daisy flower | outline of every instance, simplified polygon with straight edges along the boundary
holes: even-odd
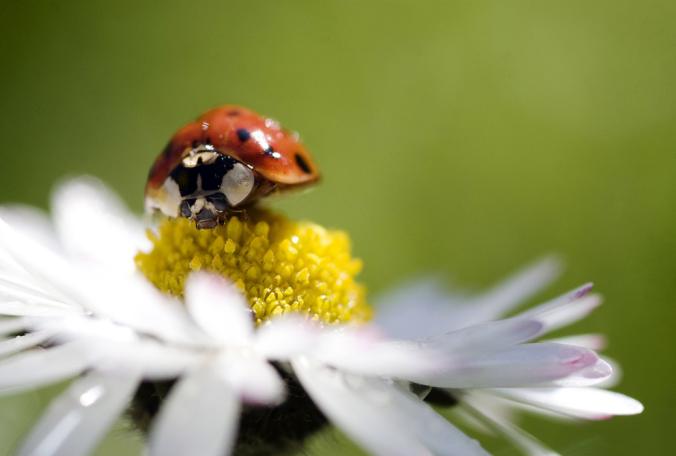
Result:
[[[0,210],[0,316],[0,391],[10,393],[73,378],[67,390],[55,399],[16,452],[21,455],[89,455],[112,424],[126,411],[139,429],[147,433],[149,455],[182,455],[267,454],[289,449],[330,421],[369,453],[381,455],[483,455],[487,452],[429,405],[451,404],[472,425],[504,434],[527,454],[555,454],[515,425],[514,412],[524,409],[548,415],[587,419],[639,413],[643,407],[634,399],[603,389],[615,380],[612,364],[595,353],[602,346],[600,335],[543,341],[547,333],[585,317],[601,302],[588,285],[509,318],[503,316],[555,278],[558,267],[552,259],[537,263],[480,296],[451,296],[429,281],[404,287],[378,299],[375,313],[366,301],[364,289],[355,279],[362,264],[350,256],[348,235],[260,210],[209,230],[199,230],[186,220],[166,220],[149,233],[109,190],[93,178],[80,178],[61,185],[54,194],[51,219],[33,208],[5,207]]]

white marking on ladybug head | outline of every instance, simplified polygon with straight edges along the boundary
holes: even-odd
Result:
[[[179,214],[179,209],[182,199],[178,184],[170,177],[165,180],[163,185],[155,195],[146,198],[146,208],[153,210],[159,210],[164,214],[170,217],[177,217]]]
[[[213,162],[217,159],[219,155],[218,153],[214,151],[214,147],[210,145],[201,145],[196,148],[191,150],[189,154],[182,159],[182,165],[187,168],[194,168],[201,165],[214,163]]]
[[[255,182],[255,177],[252,170],[243,164],[239,163],[235,163],[232,169],[227,172],[223,178],[220,189],[232,207],[236,206],[246,200],[253,190]]]

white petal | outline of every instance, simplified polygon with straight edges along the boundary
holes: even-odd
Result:
[[[481,401],[479,396],[475,396],[472,394],[468,394],[463,397],[463,407],[488,426],[505,436],[509,440],[527,456],[558,456],[558,453],[547,447],[531,435],[515,425],[496,411],[488,401]]]
[[[177,299],[163,294],[143,277],[137,274],[133,275],[115,275],[114,271],[102,271],[91,269],[79,271],[80,277],[83,282],[80,287],[83,305],[93,313],[107,317],[116,322],[126,325],[139,331],[154,335],[168,341],[184,343],[194,343],[201,334],[187,315],[184,307]]]
[[[511,318],[471,326],[428,339],[431,346],[448,351],[454,351],[467,354],[473,352],[504,348],[531,340],[542,335],[578,320],[585,316],[600,304],[600,298],[595,295],[578,297],[583,287],[565,295],[563,299],[559,298]],[[581,340],[571,340],[575,342],[584,342]],[[573,343],[569,345],[581,345],[578,343]],[[586,342],[592,342],[590,338]]]
[[[47,410],[26,440],[17,454],[21,456],[77,456],[89,454],[128,404],[141,378],[138,372],[126,370],[106,372],[93,371],[71,385],[68,390],[52,402]]]
[[[573,345],[588,348],[592,350],[599,351],[604,350],[607,346],[607,340],[605,336],[601,334],[583,334],[579,335],[569,336],[552,339],[547,339],[547,342],[551,342],[569,345]]]
[[[10,251],[8,251],[5,245],[0,241],[0,277],[11,276],[16,276],[21,275],[25,276],[26,272],[21,266],[13,257]],[[2,221],[1,217],[0,221]]]
[[[28,319],[22,318],[10,318],[6,319],[0,319],[0,336],[4,336],[16,333],[21,332],[27,328],[29,324]]]
[[[34,207],[22,205],[12,205],[8,206],[0,206],[0,218],[17,230],[23,233],[35,241],[51,249],[58,250],[58,241],[54,232],[54,228],[48,215],[43,211]]]
[[[0,219],[0,245],[27,274],[33,283],[38,283],[52,294],[56,300],[64,302],[71,302],[73,297],[79,297],[81,285],[78,281],[78,274],[73,268],[62,256],[30,239],[27,235],[14,229]]]
[[[193,352],[177,347],[167,346],[161,343],[156,343],[152,341],[138,341],[134,343],[125,344],[113,343],[98,347],[101,355],[94,363],[103,367],[115,365],[129,366],[133,369],[141,369],[146,380],[157,381],[174,379],[193,367],[203,360],[205,354],[198,352]]]
[[[571,324],[584,318],[602,303],[599,295],[586,295],[589,289],[589,285],[585,285],[573,291],[548,302],[533,308],[519,315],[522,318],[532,318],[542,322],[545,326],[543,334]]]
[[[147,248],[149,244],[142,225],[126,208],[116,195],[98,180],[90,177],[82,177],[62,183],[55,191],[53,196],[52,207],[55,226],[64,246],[73,256],[92,261],[109,264],[118,267],[123,271],[130,272],[134,270],[134,256],[141,249]]]
[[[347,375],[304,359],[297,359],[292,362],[294,370],[305,389],[325,414],[350,437],[371,453],[378,455],[404,455],[408,456],[437,454],[442,455],[487,455],[477,442],[467,437],[420,400],[396,387],[387,381]]]
[[[55,334],[55,339],[61,342],[66,342],[74,340],[85,340],[87,344],[90,341],[107,341],[115,343],[125,343],[138,340],[138,334],[133,331],[133,329],[113,323],[109,321],[85,315],[65,315],[65,316],[45,318],[34,318],[30,320],[30,326],[33,331],[48,331]]]
[[[72,297],[67,296],[57,289],[53,287],[38,276],[32,275],[19,265],[12,259],[16,266],[6,268],[0,264],[0,294],[10,297],[14,297],[33,302],[50,303],[56,305],[67,305],[73,307],[79,307],[72,301]]]
[[[594,352],[585,348],[548,343],[521,345],[497,351],[470,355],[466,358],[451,359],[446,365],[440,365],[437,372],[411,376],[410,380],[426,385],[449,388],[518,387],[568,380],[574,374],[580,374],[586,379],[594,376],[599,377],[599,372],[591,372],[592,367],[600,361]]]
[[[528,341],[540,334],[544,326],[542,322],[520,318],[510,318],[512,319],[501,320],[475,325],[432,338],[428,342],[432,347],[449,352],[461,353],[465,354],[504,348]]]
[[[623,372],[621,366],[619,362],[607,356],[602,356],[601,361],[607,365],[611,371],[610,375],[600,381],[593,383],[594,386],[607,389],[616,387],[620,382],[623,376]]]
[[[254,345],[256,352],[270,360],[287,360],[291,357],[305,353],[314,348],[321,330],[318,326],[296,315],[285,315],[271,320],[260,326],[256,331]]]
[[[235,391],[220,374],[207,365],[188,374],[173,388],[154,422],[149,438],[150,456],[182,456],[186,455],[221,456],[229,454],[235,440],[240,406],[240,401]]]
[[[496,435],[494,430],[478,419],[464,408],[459,406],[444,411],[446,416],[454,422],[459,422],[468,428],[473,432],[481,433],[492,436]]]
[[[472,314],[467,316],[467,324],[476,323],[496,319],[512,310],[527,299],[533,296],[551,283],[560,274],[561,266],[559,261],[553,257],[548,257],[523,269],[476,299],[471,304]]]
[[[71,308],[62,306],[39,304],[12,300],[10,301],[0,301],[0,315],[7,316],[41,317],[50,317],[70,315],[72,314]]]
[[[408,378],[413,375],[434,370],[443,359],[440,353],[433,349],[411,341],[390,340],[386,338],[374,328],[369,326],[348,327],[324,330],[316,348],[312,352],[313,358],[330,365],[353,373],[370,376],[380,376],[400,378]]]
[[[147,380],[163,380],[175,378],[201,361],[207,355],[202,351],[157,341],[152,338],[141,337],[130,328],[104,320],[84,317],[70,317],[33,322],[33,327],[39,330],[58,332],[53,338],[62,342],[75,341],[87,348],[88,352],[92,354],[90,365],[101,369],[118,368],[140,369]]]
[[[219,276],[207,273],[195,273],[188,278],[185,288],[186,304],[190,313],[195,321],[207,334],[223,343],[232,344],[245,344],[251,339],[253,330],[253,321],[251,312],[243,295],[235,286]]]
[[[0,283],[10,291],[15,288],[27,291],[32,291],[44,297],[50,297],[51,293],[44,289],[40,281],[33,278],[23,269],[16,264],[16,268],[4,268],[0,265]]]
[[[0,278],[0,297],[3,301],[10,300],[14,300],[28,303],[50,305],[60,307],[72,307],[44,291],[31,286],[24,285],[15,278],[10,278],[6,276]]]
[[[586,367],[575,372],[568,376],[548,382],[538,386],[551,386],[574,387],[601,386],[613,377],[613,368],[605,359],[598,358],[595,362]]]
[[[454,392],[462,404],[467,397],[471,397],[475,402],[482,404],[482,409],[490,410],[490,414],[498,414],[502,420],[515,423],[519,421],[523,413],[534,414],[552,420],[556,420],[560,422],[573,422],[573,418],[538,407],[534,407],[520,402],[513,401],[493,393],[494,389],[486,388],[485,389],[459,390],[449,390],[450,394]]]
[[[15,355],[0,362],[0,392],[10,391],[14,392],[27,389],[35,388],[60,381],[75,376],[88,367],[90,353],[82,344],[72,343],[58,346],[49,349],[28,351]]]
[[[559,274],[560,264],[555,258],[545,258],[512,276],[487,292],[475,297],[458,294],[451,294],[442,290],[437,281],[421,281],[394,291],[376,301],[380,303],[374,322],[393,337],[413,339],[437,335],[487,321],[493,320],[508,312],[545,287]]]
[[[47,340],[52,336],[52,332],[34,332],[14,337],[12,339],[0,340],[0,357],[4,357],[36,346]]]
[[[438,280],[424,279],[398,287],[376,298],[374,305],[377,309],[374,319],[374,324],[380,327],[391,337],[406,339],[415,339],[443,333],[456,327],[456,323],[462,316],[461,303],[471,300],[467,296],[446,291]]]
[[[596,295],[578,297],[581,291],[586,290],[586,286],[568,294],[511,318],[471,326],[428,339],[431,346],[445,350],[468,353],[503,348],[528,341],[585,317],[590,312],[600,304],[600,298]],[[574,343],[570,345],[580,345]]]
[[[443,417],[436,413],[431,407],[395,386],[395,398],[398,403],[397,407],[402,411],[407,422],[412,419],[414,431],[423,443],[431,450],[433,454],[446,455],[487,455],[488,453],[482,449],[478,441],[472,439],[459,430]]]
[[[240,395],[244,401],[250,404],[278,404],[284,399],[285,389],[284,384],[277,373],[266,360],[253,356],[243,356],[236,354],[221,356],[221,374]]]
[[[496,389],[490,391],[509,399],[578,418],[591,419],[604,419],[616,415],[628,415],[639,414],[644,410],[642,404],[634,399],[621,394],[597,388],[530,388],[526,389],[516,388],[509,389]]]

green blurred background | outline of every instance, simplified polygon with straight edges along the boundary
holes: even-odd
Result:
[[[676,312],[676,1],[339,1],[157,2],[3,1],[0,7],[0,139],[0,199],[47,206],[49,191],[59,177],[87,173],[102,177],[139,212],[147,168],[175,129],[210,106],[237,102],[274,117],[303,134],[326,178],[317,190],[274,203],[289,214],[350,231],[356,254],[365,260],[363,279],[374,293],[411,276],[443,270],[452,282],[480,288],[543,254],[558,251],[568,264],[567,272],[549,294],[594,279],[607,304],[573,331],[602,331],[610,336],[609,354],[622,361],[626,375],[619,389],[644,401],[647,411],[642,416],[581,425],[562,425],[528,419],[526,428],[564,454],[599,455],[666,454],[673,438],[676,397],[672,385],[676,367],[673,330]],[[0,454],[8,453],[58,388],[0,399]],[[97,452],[102,455],[139,454],[140,445],[121,423]],[[342,454],[357,450],[332,433],[314,440],[308,454]],[[483,440],[498,456],[515,454],[502,440]]]

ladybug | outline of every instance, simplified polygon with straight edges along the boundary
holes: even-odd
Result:
[[[308,151],[299,140],[298,135],[281,127],[278,122],[240,106],[227,105],[210,110],[177,131],[155,161],[150,170],[145,190],[146,208],[150,211],[159,211],[170,217],[185,217],[195,221],[198,228],[212,228],[225,221],[230,214],[243,211],[263,197],[272,193],[302,187],[316,182],[319,178],[318,170]]]

